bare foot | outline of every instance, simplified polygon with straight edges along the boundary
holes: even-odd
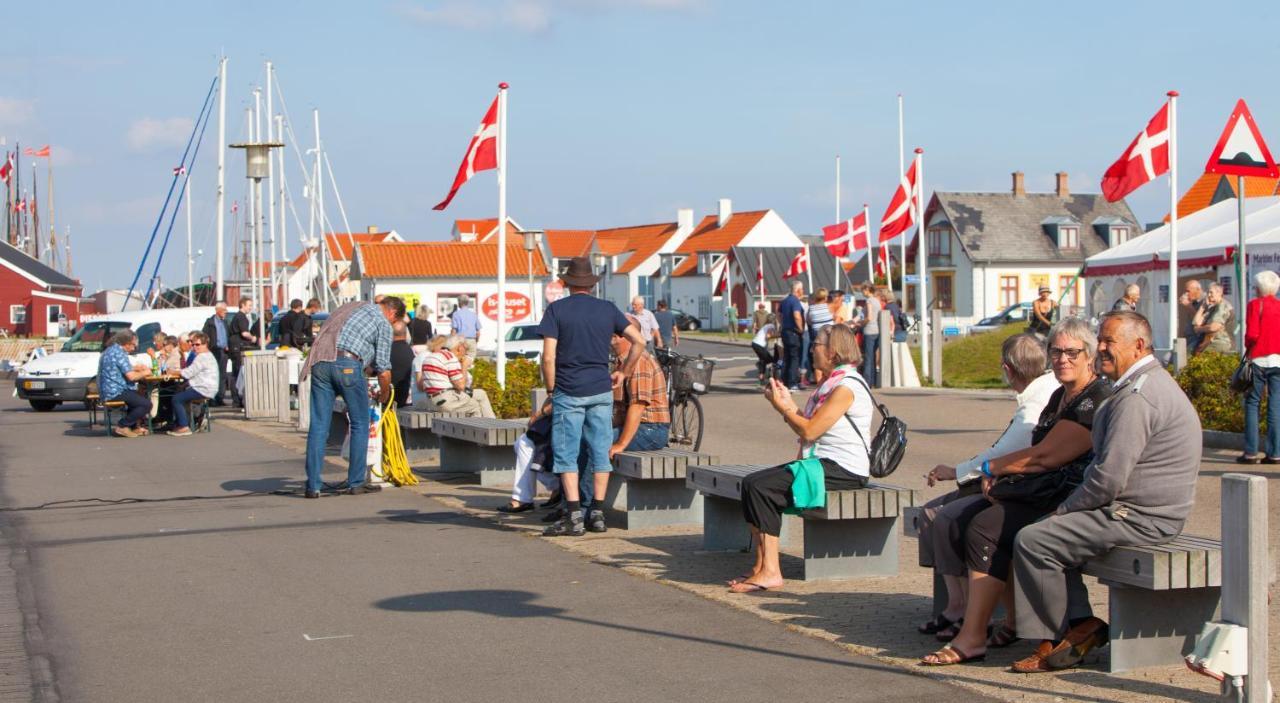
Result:
[[[780,577],[768,578],[763,575],[759,575],[754,578],[731,585],[729,590],[734,593],[744,594],[761,592],[771,590],[779,590],[786,582]]]

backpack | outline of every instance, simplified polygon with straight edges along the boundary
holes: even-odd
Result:
[[[886,406],[877,402],[869,386],[861,376],[853,377],[862,384],[871,398],[873,405],[882,417],[881,425],[869,445],[856,424],[847,414],[844,416],[867,448],[870,475],[874,478],[885,478],[895,471],[905,454],[907,443],[907,426],[905,422],[891,414]]]

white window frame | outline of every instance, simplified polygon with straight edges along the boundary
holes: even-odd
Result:
[[[9,305],[9,319],[11,324],[25,324],[27,321],[26,306],[19,304]]]
[[[1132,232],[1128,226],[1114,226],[1111,228],[1112,236],[1112,246],[1117,246],[1126,242],[1129,241]]]
[[[1080,248],[1079,227],[1074,225],[1061,225],[1059,228],[1059,249],[1075,250]]]

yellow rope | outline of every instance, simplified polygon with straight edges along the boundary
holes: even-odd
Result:
[[[381,472],[373,470],[374,475],[398,487],[416,485],[419,481],[411,469],[407,458],[397,417],[395,413],[394,389],[383,412],[380,423],[382,438],[382,451]]]

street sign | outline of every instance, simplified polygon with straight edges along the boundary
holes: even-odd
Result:
[[[1205,172],[1226,175],[1280,177],[1280,171],[1265,143],[1245,102],[1242,98],[1237,103],[1218,142],[1207,163]]]

